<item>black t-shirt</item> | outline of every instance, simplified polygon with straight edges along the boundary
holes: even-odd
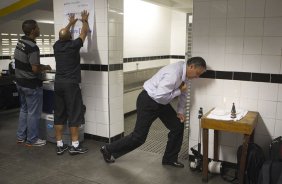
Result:
[[[56,63],[56,69],[55,82],[72,83],[80,83],[81,81],[80,59],[80,52],[79,54],[80,49],[83,45],[83,42],[81,38],[76,38],[78,39],[65,41],[57,40],[53,47]]]

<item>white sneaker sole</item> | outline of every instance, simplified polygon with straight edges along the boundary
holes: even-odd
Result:
[[[25,144],[25,146],[32,147],[38,147],[46,145],[46,143],[41,143],[43,144]]]

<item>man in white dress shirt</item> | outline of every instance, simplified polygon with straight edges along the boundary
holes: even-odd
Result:
[[[168,140],[165,152],[162,161],[162,165],[169,165],[180,168],[184,168],[184,165],[178,161],[178,155],[180,151],[183,139],[184,126],[183,122],[185,121],[185,108],[187,92],[186,93],[188,81],[192,79],[197,78],[206,71],[206,63],[204,59],[200,57],[193,57],[184,62],[179,62],[165,66],[161,69],[151,78],[144,83],[144,90],[139,95],[137,101],[137,118],[134,131],[130,134],[112,143],[102,146],[100,150],[103,155],[104,160],[108,163],[113,163],[117,157],[118,158],[142,145],[146,140],[150,127],[158,117],[170,131],[168,135]],[[176,96],[179,96],[177,112],[173,109],[170,103]]]

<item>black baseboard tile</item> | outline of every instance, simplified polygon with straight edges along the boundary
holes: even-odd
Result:
[[[185,56],[179,55],[171,55],[171,57],[169,58],[176,59],[185,59]]]
[[[123,70],[123,64],[110,64],[109,67],[109,71],[112,71]]]
[[[232,80],[233,76],[233,72],[225,71],[216,71],[215,74],[215,78],[218,79],[223,79]]]
[[[54,54],[41,54],[40,57],[54,57]]]
[[[2,61],[3,60],[10,59],[12,58],[9,56],[1,56]]]
[[[271,74],[271,83],[278,83],[282,84],[282,74]]]
[[[123,62],[126,63],[130,62],[145,61],[153,60],[164,59],[185,59],[185,55],[162,55],[158,56],[149,56],[139,57],[123,58]]]
[[[93,71],[101,71],[101,65],[97,64],[91,64],[90,66],[90,70]]]
[[[207,70],[207,71],[203,73],[200,77],[201,78],[208,78],[215,79],[216,75],[215,74],[216,72],[212,70]]]
[[[90,70],[90,65],[88,64],[80,64],[81,70]]]
[[[233,76],[233,80],[247,81],[251,81],[251,73],[247,72],[234,72]]]
[[[109,65],[101,65],[101,71],[108,71],[109,67]]]
[[[133,110],[133,111],[128,112],[124,114],[124,116],[125,118],[133,114],[136,114],[137,112],[137,110]]]
[[[270,74],[258,73],[251,73],[251,81],[260,82],[270,82]]]
[[[92,139],[99,142],[104,142],[106,143],[113,142],[122,138],[123,136],[124,138],[124,132],[122,133],[110,138],[110,139],[106,137],[99,136],[85,133],[84,136],[84,137],[88,139]]]
[[[81,70],[92,71],[107,71],[105,72],[112,71],[123,70],[123,64],[112,64],[108,65],[94,64],[80,64],[81,68]]]

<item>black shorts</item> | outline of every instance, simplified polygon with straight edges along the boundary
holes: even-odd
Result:
[[[79,86],[79,84],[71,83],[57,83],[55,82],[54,86],[55,96],[54,117],[54,124],[57,125],[63,125],[68,123],[69,127],[77,127],[84,123],[84,119],[85,107],[83,104],[82,96],[81,94],[81,90]]]

